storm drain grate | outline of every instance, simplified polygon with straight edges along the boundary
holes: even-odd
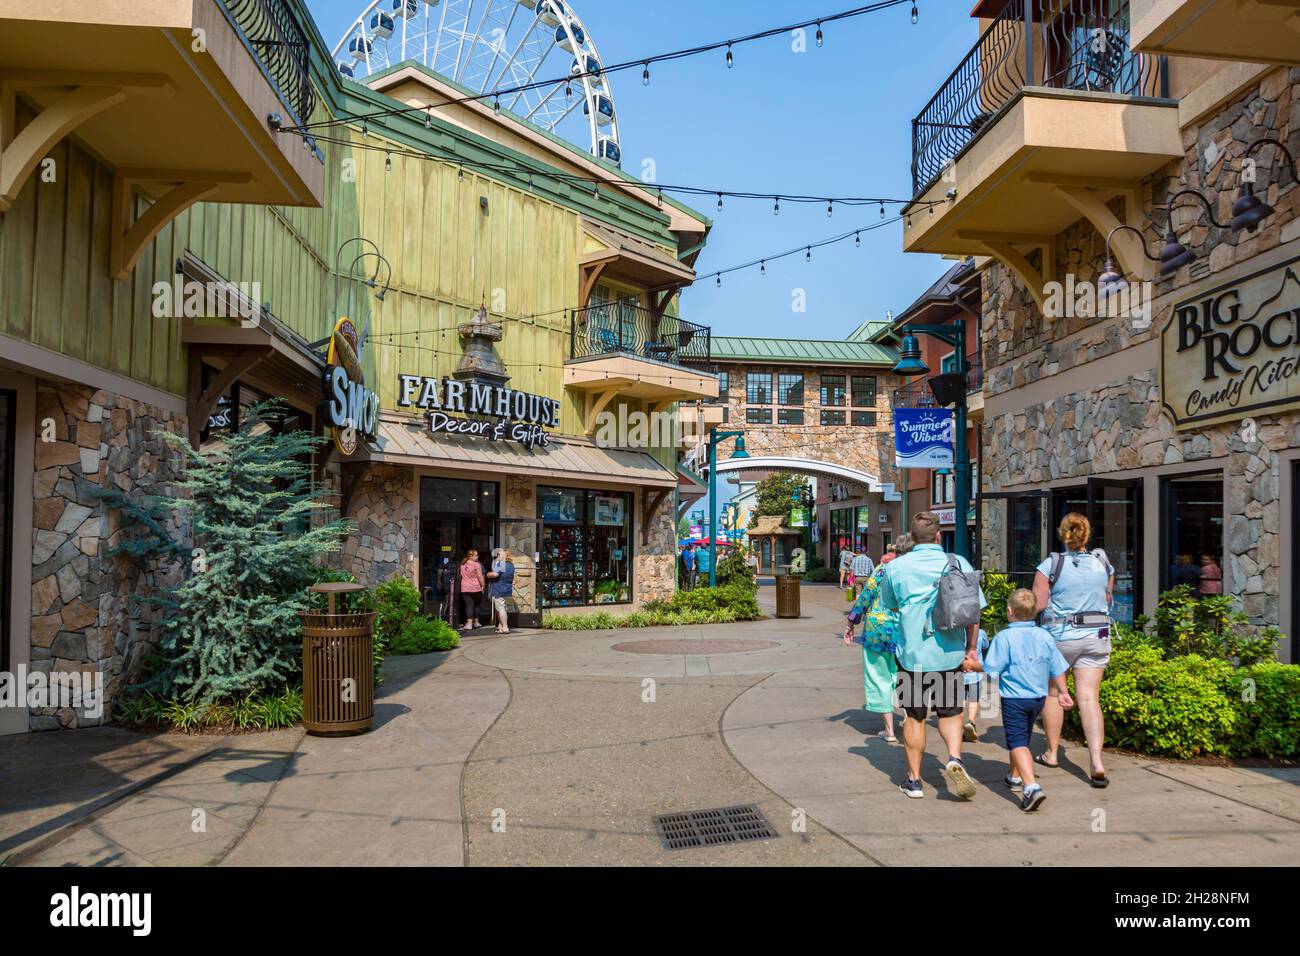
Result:
[[[727,844],[774,838],[778,835],[755,804],[714,809],[661,815],[654,818],[655,829],[665,849],[680,849]]]

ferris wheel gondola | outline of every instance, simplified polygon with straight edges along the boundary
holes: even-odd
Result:
[[[340,74],[362,82],[411,60],[493,102],[498,91],[501,107],[552,133],[586,144],[594,155],[617,166],[620,160],[618,120],[613,93],[598,48],[585,25],[567,0],[371,0],[353,21],[332,52]],[[570,75],[565,79],[563,56],[571,62]]]

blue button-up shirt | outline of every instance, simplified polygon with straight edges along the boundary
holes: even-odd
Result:
[[[898,662],[903,669],[915,672],[929,672],[951,670],[960,667],[966,651],[966,629],[961,627],[945,630],[933,630],[930,617],[937,594],[937,582],[947,566],[947,555],[939,544],[920,544],[907,554],[892,561],[881,587],[881,601],[886,608],[900,613]],[[963,572],[972,572],[973,568],[965,558],[957,555],[957,564]],[[981,608],[988,605],[981,589],[980,598]]]
[[[983,667],[986,674],[1001,675],[999,693],[1002,698],[1029,699],[1045,697],[1048,692],[1050,679],[1066,673],[1068,665],[1051,634],[1031,621],[1011,623],[994,637],[984,658]]]

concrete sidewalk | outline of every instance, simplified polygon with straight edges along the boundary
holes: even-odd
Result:
[[[1048,800],[1035,814],[1022,814],[1001,783],[1006,761],[996,720],[981,721],[981,739],[963,752],[980,791],[969,804],[949,797],[938,774],[942,746],[932,729],[924,800],[907,800],[898,791],[904,752],[873,737],[880,719],[863,713],[860,650],[841,644],[845,604],[837,587],[805,589],[803,618],[730,625],[594,632],[531,632],[471,638],[453,653],[390,662],[373,732],[354,738],[313,738],[296,731],[220,739],[138,735],[112,728],[0,739],[0,767],[6,783],[0,814],[0,843],[22,863],[40,865],[951,865],[965,862],[1005,865],[1284,865],[1300,859],[1300,770],[1211,767],[1109,754],[1110,789],[1094,791],[1066,748],[1063,769],[1043,771]],[[677,851],[663,850],[652,826],[655,815],[755,803],[779,835],[776,839]],[[759,597],[771,611],[769,587]]]

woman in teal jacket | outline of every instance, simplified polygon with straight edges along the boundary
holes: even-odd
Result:
[[[877,734],[888,743],[898,743],[894,730],[894,688],[897,671],[897,633],[899,614],[884,608],[879,601],[880,583],[888,572],[887,562],[910,551],[912,544],[910,535],[904,534],[895,539],[894,553],[885,555],[854,603],[849,613],[844,638],[846,644],[854,643],[853,629],[860,621],[863,625],[860,640],[862,646],[865,704],[866,711],[883,715],[884,729]]]

